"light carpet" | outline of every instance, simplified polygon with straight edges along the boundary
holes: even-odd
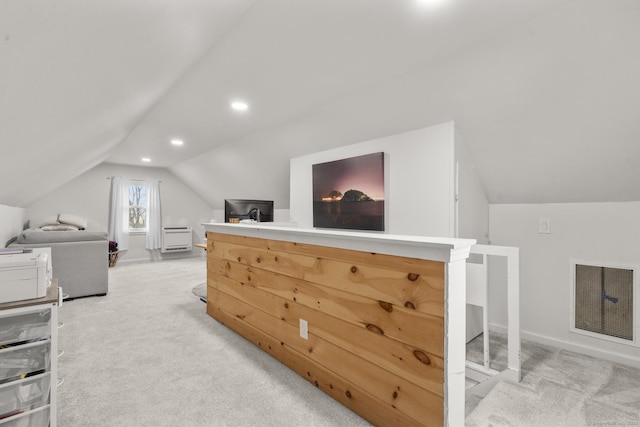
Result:
[[[205,304],[191,291],[206,280],[206,263],[200,257],[180,260],[132,264],[120,264],[109,270],[109,292],[107,296],[83,298],[65,302],[60,310],[59,348],[65,352],[59,359],[59,376],[64,379],[58,394],[58,425],[62,427],[123,426],[129,427],[144,426],[370,426],[367,422],[294,373],[279,362],[205,314]]]
[[[465,425],[469,427],[533,427],[640,426],[640,369],[635,368],[523,340],[521,355],[523,375],[521,383],[500,382],[482,401],[467,401],[467,407],[476,405],[467,416]],[[495,363],[494,367],[500,369],[506,366],[506,348],[504,335],[491,334],[490,346]],[[468,359],[479,362],[482,358],[481,337],[468,345]]]
[[[367,422],[300,377],[270,356],[208,316],[198,296],[206,279],[206,263],[200,257],[179,260],[134,264],[120,264],[109,270],[110,288],[107,296],[84,298],[66,302],[60,310],[60,320],[65,326],[59,330],[59,348],[65,352],[59,360],[59,376],[65,379],[59,390],[58,407],[58,425],[62,427],[123,426],[194,426],[370,426]],[[640,370],[524,341],[522,346],[523,380],[520,384],[500,383],[482,400],[472,396],[468,399],[466,425],[470,427],[640,426]],[[492,355],[497,367],[506,366],[506,348],[503,335],[492,334]],[[467,346],[470,359],[481,360],[481,338]]]

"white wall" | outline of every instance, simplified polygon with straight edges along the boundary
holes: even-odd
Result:
[[[570,318],[571,272],[570,263],[572,259],[595,262],[613,266],[624,265],[640,268],[640,202],[622,203],[538,204],[490,205],[490,237],[493,244],[520,247],[521,297],[521,326],[524,338],[529,338],[565,348],[640,366],[640,348],[611,342],[569,332]],[[505,304],[504,284],[492,292],[490,303],[493,308],[490,318],[493,325],[499,327],[507,324],[500,308]],[[551,222],[551,234],[538,234],[539,218],[549,218]],[[639,293],[637,277],[635,294]]]
[[[385,232],[395,234],[408,234],[447,237],[453,236],[454,230],[454,160],[453,121],[439,125],[341,147],[292,159],[290,165],[290,210],[291,220],[297,223],[299,227],[313,228],[312,177],[312,165],[314,164],[382,151],[385,155]]]
[[[466,146],[460,133],[456,129],[455,138],[455,152],[456,162],[458,166],[457,177],[458,181],[457,186],[458,201],[457,204],[457,232],[455,237],[468,238],[476,239],[478,244],[484,244],[488,243],[489,228],[489,204],[483,188],[476,173],[476,170],[467,151]]]
[[[3,205],[0,205],[0,247],[5,247],[6,242],[13,237],[17,236],[22,231],[26,218],[25,208],[21,208]]]
[[[409,73],[401,73],[395,78],[353,92],[310,111],[301,111],[300,116],[279,125],[261,129],[238,140],[228,141],[208,152],[171,167],[171,170],[214,208],[222,209],[225,198],[252,198],[275,200],[275,208],[288,208],[291,198],[289,192],[289,159],[364,141],[380,138],[455,120],[455,99],[464,99],[478,87],[487,90],[484,77],[475,73],[469,73],[470,79],[460,80],[460,73],[479,65],[476,59],[487,60],[470,48],[471,62],[452,57],[436,66],[429,61]],[[458,113],[467,119],[476,117],[496,119],[487,112],[469,111],[464,108]],[[469,152],[473,154],[473,141],[468,141]]]
[[[163,226],[193,226],[193,243],[201,243],[204,238],[204,228],[200,225],[212,218],[213,210],[185,184],[166,168],[138,167],[103,163],[83,174],[25,208],[28,218],[35,218],[62,213],[69,213],[97,221],[106,231],[108,224],[110,181],[107,177],[114,176],[126,176],[130,178],[141,179],[148,177],[161,179],[160,190],[163,222]],[[151,253],[145,249],[145,234],[130,234],[129,250],[119,256],[119,260],[126,261],[151,259]],[[164,254],[160,257],[165,258],[200,255],[200,249],[196,248],[191,252]]]

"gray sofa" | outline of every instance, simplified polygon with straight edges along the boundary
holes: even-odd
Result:
[[[86,226],[75,229],[62,227],[56,229],[52,226],[31,227],[34,225],[40,225],[43,221],[30,221],[29,226],[8,245],[28,248],[51,247],[52,277],[58,280],[58,284],[63,290],[63,294],[71,298],[98,295],[102,296],[108,293],[108,240],[107,233],[95,222],[87,221]]]

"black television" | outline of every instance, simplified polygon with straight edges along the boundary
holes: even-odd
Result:
[[[265,200],[230,199],[225,199],[225,222],[232,222],[231,219],[237,219],[237,221],[248,220],[253,220],[259,222],[274,222],[274,202]]]

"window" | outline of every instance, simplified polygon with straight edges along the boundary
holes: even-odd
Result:
[[[147,187],[144,185],[136,185],[129,185],[129,231],[138,231],[140,232],[147,231]]]

